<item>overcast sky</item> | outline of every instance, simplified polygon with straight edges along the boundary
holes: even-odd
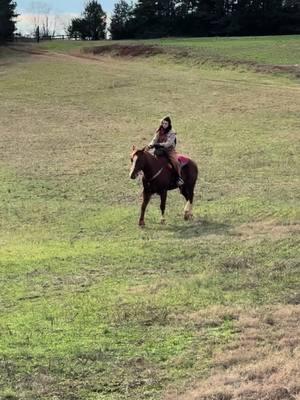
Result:
[[[26,12],[30,11],[32,7],[31,8],[32,3],[46,3],[54,10],[59,13],[78,13],[78,14],[82,12],[87,1],[83,0],[42,0],[38,1],[28,0],[16,0],[17,4],[17,8],[19,12]],[[105,12],[111,12],[113,8],[115,1],[113,0],[98,0],[102,7]]]
[[[17,4],[17,12],[19,14],[17,26],[18,30],[24,34],[32,33],[34,25],[35,14],[41,13],[44,8],[51,10],[48,12],[50,24],[55,24],[55,29],[57,34],[61,34],[64,33],[64,28],[69,24],[70,20],[76,16],[81,14],[87,1],[85,0],[41,0],[37,1],[33,0],[16,0]],[[112,12],[115,0],[98,0],[104,10],[109,16]]]

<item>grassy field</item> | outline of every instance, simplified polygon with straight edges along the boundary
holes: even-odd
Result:
[[[116,41],[91,42],[61,41],[44,42],[40,44],[40,48],[58,51],[75,51],[83,47],[96,46],[109,44],[117,44],[119,43],[133,45],[139,44],[152,45],[162,47],[166,50],[177,50],[180,56],[180,51],[184,52],[185,57],[192,57],[194,60],[198,58],[200,59],[218,61],[226,61],[248,63],[258,63],[268,65],[299,65],[300,55],[300,35],[288,36],[238,37],[220,38],[177,38],[118,42]]]
[[[296,80],[288,77],[219,68],[202,67],[170,62],[163,55],[152,58],[118,59],[109,56],[91,60],[62,54],[32,55],[1,48],[0,57],[0,119],[1,123],[0,250],[0,399],[137,400],[300,399],[300,374],[298,366],[300,354],[299,205],[299,121],[300,90]],[[157,198],[153,199],[146,216],[146,228],[142,230],[137,227],[141,186],[128,178],[130,149],[133,143],[140,147],[149,142],[160,118],[167,113],[171,115],[178,133],[179,149],[198,162],[200,173],[194,208],[194,220],[188,223],[182,219],[184,201],[177,192],[170,193],[167,205],[167,225],[161,226]],[[278,60],[287,56],[276,54]]]

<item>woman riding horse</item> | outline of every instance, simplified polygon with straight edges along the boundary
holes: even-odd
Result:
[[[159,195],[161,200],[160,204],[161,214],[161,223],[165,223],[164,215],[168,190],[172,190],[178,188],[174,174],[174,170],[169,164],[167,157],[157,157],[149,152],[147,148],[139,149],[133,146],[131,157],[131,167],[129,175],[131,179],[135,179],[142,170],[143,174],[143,199],[139,221],[140,226],[145,226],[144,217],[146,209],[151,197],[155,193]],[[182,167],[182,175],[184,179],[184,183],[179,187],[180,193],[186,198],[186,204],[184,208],[184,219],[189,220],[192,216],[192,210],[194,194],[194,189],[198,175],[198,170],[197,165],[194,161],[187,157],[180,156],[184,163]]]
[[[156,193],[160,196],[161,201],[160,205],[161,213],[161,223],[165,223],[164,215],[168,190],[172,190],[179,187],[180,193],[186,198],[186,204],[184,210],[184,219],[189,220],[192,216],[192,209],[194,194],[194,189],[198,175],[198,171],[197,164],[189,158],[181,155],[180,158],[183,163],[181,166],[178,160],[178,155],[175,150],[176,142],[176,133],[172,130],[172,126],[170,117],[164,117],[156,133],[149,145],[142,149],[136,149],[134,145],[131,157],[131,169],[129,175],[131,179],[135,179],[142,170],[143,174],[143,199],[139,221],[140,226],[145,226],[144,217],[146,209],[152,195]],[[148,148],[161,148],[165,150],[167,157],[158,157],[150,152]],[[174,168],[171,168],[169,161],[170,161]]]
[[[175,151],[176,143],[176,132],[172,129],[172,125],[170,117],[166,115],[161,121],[160,125],[156,131],[155,135],[152,140],[148,146],[149,149],[158,147],[163,149],[166,155],[170,161],[176,172],[177,176],[176,183],[180,188],[184,183],[184,182],[181,176],[181,167],[178,158],[177,152]]]

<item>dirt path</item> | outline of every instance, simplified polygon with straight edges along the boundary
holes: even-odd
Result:
[[[99,57],[84,55],[86,54],[76,53],[69,54],[67,53],[63,53],[52,51],[50,52],[46,50],[38,49],[34,49],[29,46],[28,47],[8,46],[7,48],[12,51],[21,53],[26,54],[35,58],[44,58],[46,57],[50,59],[59,60],[74,60],[79,59],[83,62],[89,63],[93,62],[93,61],[98,63],[102,61]]]

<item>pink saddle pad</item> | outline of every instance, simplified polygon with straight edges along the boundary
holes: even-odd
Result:
[[[182,167],[186,165],[190,160],[190,158],[185,155],[181,154],[178,154],[178,160]]]

